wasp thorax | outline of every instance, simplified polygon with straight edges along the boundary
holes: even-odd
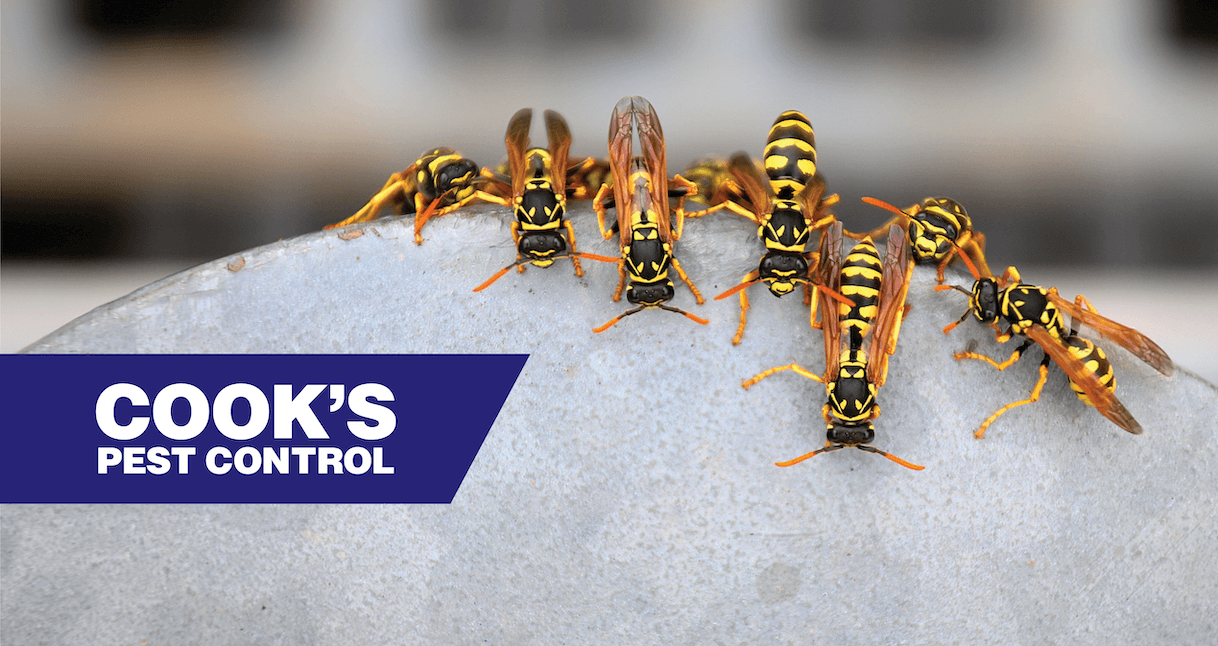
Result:
[[[975,282],[970,299],[970,307],[975,317],[983,323],[993,322],[998,317],[998,289],[996,281],[991,278],[982,278]]]
[[[626,294],[628,302],[638,305],[649,306],[659,305],[672,299],[676,293],[672,281],[667,279],[662,282],[647,284],[632,283],[628,285]]]

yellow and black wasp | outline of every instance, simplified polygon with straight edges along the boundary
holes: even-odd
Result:
[[[747,203],[747,197],[740,188],[732,179],[727,160],[720,157],[706,157],[694,161],[680,174],[695,185],[697,190],[694,200],[703,204],[708,208],[713,207],[723,208],[722,204],[729,200],[739,203]],[[687,210],[687,216],[695,218],[695,213]]]
[[[775,296],[781,297],[794,291],[797,285],[803,284],[809,297],[811,293],[812,234],[837,220],[828,209],[839,200],[837,194],[825,196],[826,183],[816,164],[815,134],[809,121],[801,112],[790,110],[779,115],[770,130],[764,152],[765,179],[752,159],[745,153],[734,154],[726,165],[731,180],[721,192],[724,199],[698,215],[725,208],[756,223],[766,251],[757,269],[747,274],[738,285],[717,296],[718,301],[739,292],[741,313],[739,326],[732,344],[740,344],[746,324],[746,313],[749,306],[745,288],[757,282],[763,282]]]
[[[821,241],[817,271],[817,282],[827,290],[838,291],[854,302],[848,305],[829,299],[819,299],[822,331],[824,336],[826,369],[822,377],[796,364],[772,368],[742,383],[746,389],[774,373],[788,369],[825,385],[827,401],[821,411],[827,426],[825,447],[791,460],[775,463],[781,467],[792,466],[819,454],[846,448],[855,448],[880,455],[910,469],[920,470],[924,468],[869,445],[875,438],[874,420],[881,414],[877,401],[878,390],[886,381],[889,357],[895,352],[901,324],[907,309],[906,300],[911,270],[910,249],[900,228],[894,225],[889,232],[886,260],[882,263],[870,237],[866,237],[854,247],[843,264],[841,257],[842,225],[836,221],[826,231]]]
[[[984,255],[985,235],[972,229],[972,222],[963,206],[953,199],[944,197],[927,197],[920,203],[903,210],[875,198],[863,197],[863,201],[897,214],[894,218],[869,235],[877,235],[894,222],[906,230],[913,249],[913,260],[918,263],[937,263],[937,282],[943,283],[945,269],[956,254],[967,255],[972,262],[985,276],[990,274]]]
[[[544,112],[549,148],[529,148],[529,134],[533,110],[526,108],[517,112],[509,122],[505,138],[508,155],[510,198],[484,199],[511,206],[515,217],[511,227],[512,238],[517,247],[517,260],[501,270],[472,291],[482,291],[514,267],[522,269],[529,264],[544,268],[561,258],[571,258],[577,276],[583,275],[579,257],[617,263],[616,259],[577,252],[573,226],[564,218],[567,198],[568,158],[572,138],[566,122],[557,112],[549,110]]]
[[[619,301],[624,287],[628,302],[638,306],[621,314],[593,331],[599,334],[625,317],[646,309],[657,308],[681,314],[701,324],[709,322],[679,309],[664,304],[675,296],[674,283],[667,274],[670,266],[688,286],[699,304],[705,302],[674,256],[674,243],[681,238],[684,216],[683,199],[696,191],[695,186],[679,175],[673,176],[671,192],[667,175],[663,134],[655,108],[645,98],[635,96],[622,98],[612,112],[609,134],[609,157],[612,174],[612,203],[617,215],[617,223],[607,230],[605,222],[610,185],[602,185],[594,201],[601,232],[605,239],[611,238],[615,227],[619,236],[621,255],[618,265],[620,279],[612,300]],[[643,156],[632,156],[633,138],[637,129]],[[670,211],[669,195],[678,198],[678,205]]]
[[[1000,363],[987,356],[973,352],[954,353],[955,360],[972,359],[984,361],[1001,371],[1014,364],[1034,342],[1044,351],[1037,382],[1028,398],[1007,404],[987,418],[973,434],[982,439],[987,428],[1000,416],[1013,408],[1037,401],[1046,382],[1049,362],[1054,362],[1065,372],[1076,395],[1122,429],[1138,435],[1143,429],[1115,395],[1115,377],[1104,351],[1089,340],[1077,335],[1081,324],[1087,325],[1169,377],[1174,372],[1174,363],[1159,346],[1137,331],[1099,315],[1088,300],[1080,295],[1072,302],[1059,295],[1056,288],[1045,288],[1023,283],[1016,267],[1009,267],[999,280],[980,273],[966,255],[962,255],[975,279],[971,292],[958,286],[940,285],[937,290],[955,289],[969,295],[969,308],[958,320],[943,329],[948,333],[972,314],[977,320],[994,328],[997,340],[1002,344],[1017,335],[1025,338],[1007,360]],[[1008,329],[1004,333],[997,324],[1000,319],[1007,323]],[[1071,317],[1069,329],[1064,322],[1063,313]]]
[[[373,196],[366,205],[348,219],[323,227],[330,229],[375,219],[384,206],[389,205],[396,215],[415,214],[414,237],[416,244],[422,244],[421,229],[429,218],[449,213],[479,198],[501,203],[503,198],[480,189],[492,179],[484,174],[478,164],[450,148],[442,147],[427,151],[403,171],[391,175],[382,189]]]

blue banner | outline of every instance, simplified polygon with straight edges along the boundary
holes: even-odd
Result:
[[[0,503],[447,503],[451,502],[525,363],[528,355],[0,355]]]

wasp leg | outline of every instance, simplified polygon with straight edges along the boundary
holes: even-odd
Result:
[[[1001,408],[984,421],[978,430],[974,432],[975,437],[979,439],[983,438],[987,428],[991,424],[1001,415],[1013,408],[1038,401],[1047,379],[1048,369],[1048,365],[1051,359],[1047,354],[1039,366],[1039,378],[1029,397],[1026,399],[1010,403]]]
[[[606,208],[603,203],[603,197],[609,193],[610,189],[609,184],[602,184],[595,197],[593,202],[600,231],[604,239],[608,240],[612,237],[613,232],[605,228]]]
[[[406,196],[407,180],[399,173],[394,173],[389,179],[384,187],[370,199],[368,203],[353,215],[346,219],[336,223],[324,226],[326,230],[340,227],[355,223],[371,221],[375,219],[380,210],[387,204],[405,202]]]
[[[613,302],[619,302],[621,298],[623,290],[624,290],[627,276],[624,259],[618,261],[619,281],[616,290],[612,298]]]
[[[687,212],[685,217],[694,218],[700,218],[725,208],[755,223],[759,223],[759,218],[754,212],[729,199],[716,205],[694,212]]]
[[[793,371],[800,375],[823,384],[825,380],[820,376],[813,373],[795,363],[787,365],[775,367],[767,370],[742,383],[742,388],[747,389],[765,378],[782,371],[789,370]],[[829,421],[828,416],[825,420]]]
[[[1030,339],[1024,341],[1021,345],[1017,347],[1010,357],[1006,361],[999,363],[987,356],[978,353],[970,352],[965,352],[955,353],[954,358],[957,360],[966,359],[972,359],[985,361],[1001,372],[1019,360],[1024,352],[1034,343]]]
[[[737,345],[741,343],[742,337],[746,324],[746,313],[749,308],[749,304],[745,289],[739,290],[740,312],[740,321],[737,332],[732,341],[733,345]],[[748,283],[756,280],[759,276],[759,271],[755,270],[748,274],[742,279],[741,283]]]
[[[517,263],[523,258],[518,251],[521,234],[519,232],[519,221],[513,220],[511,224],[511,233],[514,245],[517,249]],[[518,265],[517,269],[518,273],[523,273],[527,263]]]
[[[578,252],[576,248],[576,242],[575,235],[572,224],[569,220],[564,220],[564,228],[566,229],[569,242],[570,252],[570,257],[573,263],[576,277],[583,277],[583,271],[578,258]]]
[[[674,231],[676,241],[682,237],[684,218],[685,218],[684,203],[687,198],[697,194],[697,189],[696,185],[677,174],[671,180],[671,185],[677,187],[675,190],[685,189],[677,195],[678,201],[673,213],[673,218],[675,221]],[[674,188],[670,187],[669,191],[670,197],[674,192]],[[703,302],[699,299],[699,303]]]
[[[688,277],[674,256],[672,259],[672,265],[676,271],[681,280],[685,282],[695,296],[697,304],[701,305],[705,302],[703,297]]]

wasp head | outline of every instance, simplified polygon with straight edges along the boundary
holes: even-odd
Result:
[[[478,165],[470,159],[460,158],[443,165],[436,172],[434,177],[435,187],[439,193],[443,193],[453,188],[459,187],[469,183],[479,172]]]
[[[808,264],[804,256],[793,254],[775,254],[764,257],[759,266],[759,277],[774,295],[780,297],[792,292],[798,283],[807,283]]]
[[[539,267],[548,267],[553,263],[555,258],[566,255],[567,247],[565,240],[561,235],[555,232],[533,232],[521,236],[518,246],[518,250],[521,256],[531,259],[533,264]]]
[[[987,324],[996,320],[998,316],[998,289],[997,282],[992,278],[979,278],[975,283],[970,298],[970,308],[974,316],[980,321]]]
[[[655,283],[630,283],[627,288],[627,300],[632,304],[648,307],[655,307],[672,299],[676,293],[672,280],[666,279]]]
[[[844,424],[834,424],[828,427],[826,436],[828,441],[837,444],[848,446],[856,446],[870,443],[874,440],[875,434],[873,423],[868,422],[863,424],[854,425]]]

